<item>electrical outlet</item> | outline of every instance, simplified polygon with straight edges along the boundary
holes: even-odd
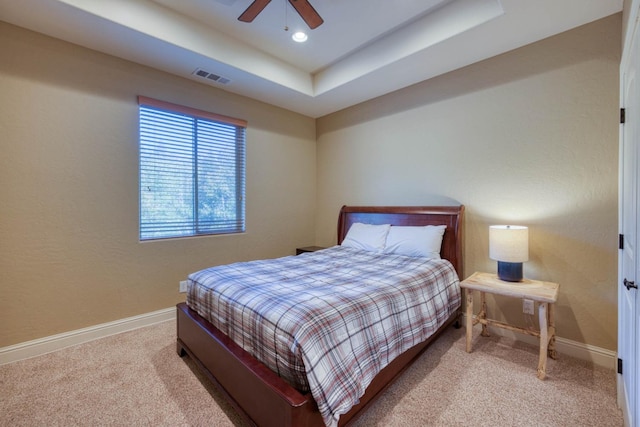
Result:
[[[182,293],[186,293],[187,291],[187,281],[180,281],[179,284],[179,292]]]
[[[529,299],[523,299],[523,313],[526,314],[533,315],[534,313],[534,301]]]

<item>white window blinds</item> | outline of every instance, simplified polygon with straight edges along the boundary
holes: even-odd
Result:
[[[140,220],[140,239],[144,240],[212,234],[236,233],[245,231],[245,121],[217,115],[139,96]]]

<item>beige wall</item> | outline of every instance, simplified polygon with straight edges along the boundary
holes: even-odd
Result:
[[[314,121],[310,118],[4,24],[0,24],[0,224],[0,347],[172,306],[184,297],[177,292],[178,281],[196,269],[231,261],[288,255],[299,245],[335,243],[337,212],[342,204],[403,204],[462,203],[467,205],[465,267],[466,275],[476,270],[495,271],[495,262],[488,258],[488,225],[506,222],[529,225],[531,260],[524,265],[527,277],[561,282],[557,332],[561,337],[609,349],[616,349],[617,144],[618,76],[621,18],[617,15]],[[138,243],[137,234],[137,94],[178,103],[248,120],[247,181],[247,234]],[[517,301],[498,299],[497,317],[526,324]]]
[[[185,298],[178,291],[178,282],[197,269],[233,261],[293,254],[296,247],[315,243],[315,123],[313,119],[21,29],[0,22],[0,228],[0,347],[169,307]],[[247,141],[247,232],[243,234],[139,243],[138,238],[137,96],[139,94],[248,120]]]
[[[621,15],[619,14],[319,119],[317,123],[318,158],[317,245],[334,244],[336,212],[342,204],[423,204],[460,202],[466,206],[465,276],[477,270],[495,272],[495,262],[488,258],[488,225],[503,223],[515,223],[530,226],[530,261],[525,264],[526,277],[559,282],[561,286],[557,308],[558,336],[612,350],[616,349],[617,193],[618,153],[618,72],[621,38]],[[501,298],[491,314],[522,325],[526,324],[520,302]]]

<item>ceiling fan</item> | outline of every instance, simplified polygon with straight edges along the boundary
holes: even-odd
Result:
[[[311,29],[314,29],[321,25],[324,21],[317,12],[307,0],[288,0],[289,2],[305,22]],[[244,22],[252,22],[261,11],[269,4],[271,0],[254,0],[252,4],[238,17],[238,20]]]

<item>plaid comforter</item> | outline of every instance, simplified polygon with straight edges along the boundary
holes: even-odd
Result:
[[[357,403],[376,374],[404,351],[425,340],[440,327],[461,304],[459,280],[452,265],[446,260],[417,258],[369,252],[338,246],[320,251],[275,259],[244,262],[214,267],[190,274],[186,304],[299,390],[311,392],[327,426],[336,425],[339,417]]]

